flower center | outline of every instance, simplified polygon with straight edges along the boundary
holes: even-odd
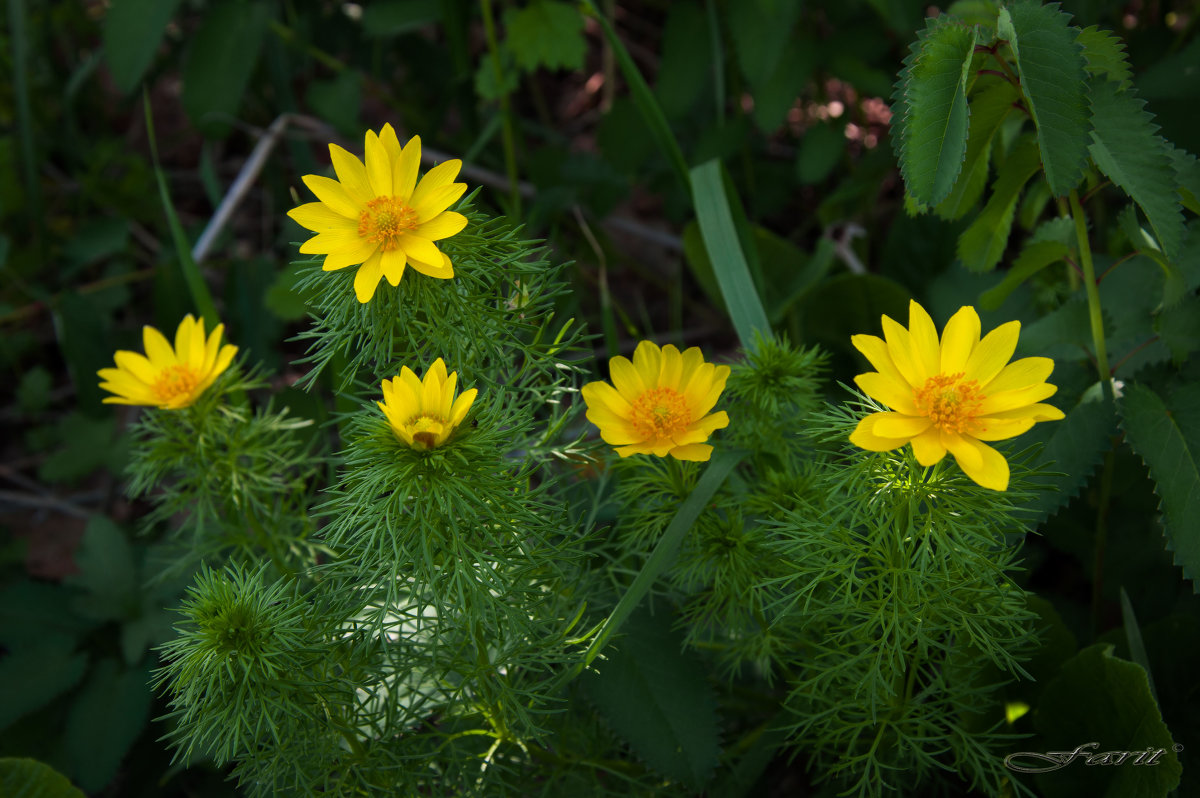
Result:
[[[418,224],[416,211],[401,200],[390,196],[380,196],[369,201],[360,216],[357,232],[359,236],[379,245],[383,251],[391,251],[399,247],[399,238],[404,232],[414,230]]]
[[[672,388],[662,387],[644,391],[632,404],[631,422],[637,432],[647,438],[658,438],[669,437],[685,431],[692,421],[692,414],[684,397]]]
[[[201,376],[196,368],[182,363],[162,369],[159,374],[151,389],[155,396],[162,401],[169,401],[180,396],[192,395],[201,381]]]
[[[973,425],[976,414],[984,398],[975,380],[963,380],[964,372],[954,374],[932,376],[915,392],[914,401],[920,413],[932,420],[935,426],[944,431],[959,433],[967,431]]]
[[[445,429],[445,421],[440,417],[427,414],[420,414],[409,419],[406,425],[411,432],[413,440],[413,448],[429,450],[437,445],[438,438]]]

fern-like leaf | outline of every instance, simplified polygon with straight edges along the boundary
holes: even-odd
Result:
[[[1048,185],[1056,196],[1065,195],[1080,182],[1087,153],[1088,114],[1086,93],[1087,87],[1083,46],[1077,41],[1078,29],[1069,26],[1070,15],[1060,11],[1057,3],[1043,6],[1036,0],[1022,0],[999,11],[998,35],[1007,40],[1016,57],[1019,76],[1037,131],[1039,147]]]
[[[975,32],[944,16],[928,21],[905,63],[894,96],[898,101],[893,112],[902,114],[895,140],[903,178],[909,194],[922,205],[937,205],[950,193],[961,171],[967,142],[969,115],[966,92],[976,39]]]
[[[1116,85],[1107,81],[1093,81],[1091,96],[1094,125],[1090,150],[1097,167],[1140,206],[1150,223],[1163,251],[1170,260],[1178,256],[1185,234],[1185,228],[1179,196],[1176,192],[1177,179],[1168,144],[1159,136],[1151,114],[1144,109],[1145,102],[1136,96],[1132,90],[1119,91]]]

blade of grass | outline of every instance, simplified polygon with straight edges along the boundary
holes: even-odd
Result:
[[[1131,601],[1123,585],[1120,589],[1120,598],[1123,624],[1129,647],[1131,659],[1145,670],[1151,694],[1157,700],[1155,685],[1140,629]]]
[[[159,161],[152,115],[148,93],[144,89],[143,94],[144,111],[153,165],[162,202],[181,269],[196,308],[205,321],[207,329],[213,329],[220,321],[210,292],[198,267],[192,257],[186,235],[173,206],[170,196],[165,175]]]
[[[43,247],[45,241],[41,189],[34,149],[32,110],[30,106],[27,64],[29,49],[28,30],[25,6],[25,0],[8,0],[8,16],[11,35],[12,59],[12,74],[19,147],[21,158],[21,173],[24,184],[26,204],[36,251],[44,256]]]
[[[754,341],[756,331],[769,338],[771,328],[741,247],[727,195],[720,162],[714,159],[692,169],[690,173],[692,192],[701,234],[723,298],[743,347],[749,348]]]
[[[741,451],[729,450],[716,453],[690,495],[684,501],[643,567],[603,624],[589,646],[583,662],[574,671],[573,676],[592,662],[640,602],[660,575],[674,562],[684,536],[692,527],[696,520],[734,468],[746,454]]]
[[[604,14],[599,11],[591,0],[584,0],[583,8],[598,21],[615,55],[622,72],[629,86],[635,104],[648,126],[653,137],[666,156],[685,189],[689,189],[688,167],[681,148],[669,126],[661,108],[629,52]]]

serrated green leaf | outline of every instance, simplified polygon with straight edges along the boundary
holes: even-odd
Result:
[[[966,90],[977,33],[944,16],[928,21],[902,74],[896,90],[904,95],[904,117],[896,136],[898,140],[900,165],[906,188],[915,200],[926,205],[936,205],[947,197],[961,172],[967,144],[969,117]]]
[[[991,270],[1000,260],[1007,246],[1018,198],[1023,187],[1038,170],[1039,164],[1037,147],[1032,139],[1026,139],[1016,147],[998,170],[998,176],[994,184],[992,194],[984,208],[960,236],[958,241],[957,256],[969,270],[980,272]]]
[[[1094,124],[1090,151],[1097,166],[1110,179],[1136,201],[1146,215],[1167,257],[1173,260],[1178,254],[1185,235],[1184,220],[1176,189],[1177,181],[1168,145],[1158,134],[1152,115],[1144,110],[1145,103],[1131,91],[1119,92],[1113,83],[1102,81],[1093,83],[1091,96]]]
[[[44,763],[29,758],[2,758],[0,762],[0,794],[9,798],[85,798],[85,794],[73,786],[65,776]]]
[[[1200,163],[1195,156],[1183,149],[1168,145],[1170,156],[1175,173],[1178,187],[1177,191],[1184,207],[1196,214],[1200,214]]]
[[[685,783],[698,793],[718,762],[719,736],[715,696],[698,661],[683,652],[683,637],[672,630],[668,618],[639,613],[629,617],[624,627],[626,634],[609,647],[605,660],[594,663],[594,671],[581,681],[582,687],[611,726],[650,767],[670,779]]]
[[[1096,747],[1084,748],[1084,755],[1118,751],[1134,752],[1118,767],[1113,756],[1108,760],[1111,766],[1101,768],[1099,758],[1091,768],[1078,761],[1055,771],[1038,775],[1037,782],[1045,798],[1086,795],[1098,798],[1163,798],[1178,784],[1181,770],[1170,732],[1149,689],[1145,671],[1136,664],[1112,657],[1112,645],[1099,643],[1084,649],[1064,664],[1058,676],[1048,684],[1037,705],[1034,719],[1046,747],[1032,750],[1067,750],[1096,741]],[[1153,766],[1134,766],[1134,756],[1148,750],[1163,749]],[[1037,767],[1029,758],[1019,762]]]
[[[1056,241],[1045,241],[1039,242],[1029,241],[999,284],[980,295],[980,306],[986,310],[996,310],[1014,290],[1031,277],[1047,267],[1065,258],[1069,252],[1068,246]]]
[[[182,104],[190,119],[208,136],[219,138],[227,134],[237,113],[256,64],[270,15],[269,4],[262,2],[238,2],[226,0],[207,9],[202,23],[194,38],[183,68]]]
[[[1054,241],[1070,246],[1075,243],[1075,230],[1073,220],[1069,217],[1057,217],[1042,223],[1030,238],[1031,242]]]
[[[1080,31],[1077,38],[1084,49],[1084,54],[1087,64],[1086,69],[1090,74],[1103,76],[1107,80],[1116,82],[1121,90],[1131,86],[1132,70],[1128,61],[1123,40],[1108,31],[1104,31],[1093,25]]]
[[[83,788],[90,791],[100,790],[112,780],[123,758],[148,722],[151,699],[149,666],[125,670],[112,659],[99,662],[71,709],[67,722],[63,742],[72,775]]]
[[[161,41],[167,25],[179,4],[179,0],[112,0],[105,16],[102,36],[105,58],[115,83],[122,92],[129,93],[139,82],[151,63]]]
[[[1155,483],[1155,492],[1160,498],[1161,519],[1167,540],[1167,548],[1174,552],[1174,563],[1182,567],[1185,576],[1192,580],[1193,592],[1200,592],[1200,453],[1191,444],[1198,439],[1199,430],[1184,430],[1180,422],[1179,411],[1200,407],[1200,385],[1176,392],[1170,407],[1150,388],[1139,383],[1126,387],[1122,403],[1122,425],[1132,448],[1146,464]]]
[[[1081,299],[1069,301],[1021,329],[1020,352],[1052,357],[1076,358],[1081,347],[1089,351],[1091,344],[1089,313],[1086,302]]]
[[[1039,459],[1049,464],[1049,470],[1062,474],[1040,482],[1048,489],[1039,492],[1030,506],[1035,515],[1035,523],[1039,524],[1069,503],[1087,483],[1104,456],[1112,447],[1112,436],[1116,433],[1117,423],[1116,413],[1111,401],[1098,400],[1082,403],[1069,410],[1062,421],[1036,425],[1028,436],[1045,444]]]
[[[1014,109],[1013,103],[1018,99],[1017,90],[1008,81],[1000,81],[976,93],[970,100],[970,123],[962,175],[949,194],[934,210],[940,217],[954,221],[965,215],[982,196],[986,184],[992,143],[1003,122]]]
[[[996,26],[998,13],[998,4],[990,0],[956,0],[945,12],[959,19],[968,25],[978,25],[990,31],[994,31]]]
[[[1047,181],[1056,197],[1065,195],[1080,182],[1087,151],[1088,116],[1086,74],[1083,47],[1077,40],[1077,30],[1069,25],[1070,15],[1060,11],[1057,3],[1042,6],[1039,0],[1022,0],[999,10],[998,35],[1007,40],[1016,57],[1021,85],[1029,104],[1029,111],[1037,128],[1038,143]]]
[[[573,5],[556,0],[537,0],[524,8],[511,10],[504,14],[508,45],[520,67],[529,72],[543,67],[549,69],[578,69],[582,67],[586,46],[583,34],[584,23],[582,15]]]
[[[75,556],[80,572],[68,578],[67,583],[86,592],[75,608],[82,616],[100,620],[116,620],[134,616],[138,609],[136,598],[138,586],[132,550],[124,533],[110,518],[97,515],[90,519]]]
[[[1164,308],[1156,320],[1155,329],[1161,341],[1168,347],[1175,362],[1180,364],[1191,353],[1200,347],[1200,298],[1191,294],[1172,306]]]

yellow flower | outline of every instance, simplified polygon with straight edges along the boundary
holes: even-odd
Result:
[[[388,421],[397,439],[414,449],[427,450],[442,445],[462,421],[477,395],[477,389],[469,389],[455,399],[457,372],[448,374],[443,360],[439,358],[427,369],[423,382],[406,365],[399,376],[382,382],[383,402],[377,402]]]
[[[237,346],[220,344],[224,324],[218,324],[206,340],[203,321],[188,314],[177,327],[174,349],[161,332],[149,326],[143,328],[144,355],[130,351],[117,351],[114,357],[116,368],[101,369],[97,372],[102,381],[99,387],[116,395],[104,398],[103,403],[153,406],[171,410],[189,407],[227,369],[237,351]]]
[[[915,301],[910,303],[909,329],[885,315],[882,319],[885,340],[871,335],[853,335],[852,343],[878,371],[855,376],[855,382],[864,393],[892,409],[863,417],[849,440],[856,445],[872,451],[889,451],[911,442],[916,459],[926,467],[938,462],[950,451],[966,475],[981,486],[1000,491],[1007,490],[1010,466],[1002,455],[982,441],[998,441],[1024,433],[1037,422],[1062,419],[1065,415],[1054,406],[1038,403],[1056,392],[1056,387],[1045,382],[1054,367],[1051,358],[1033,356],[1009,363],[1019,336],[1020,322],[1007,322],[980,339],[981,324],[975,309],[964,305],[947,323],[940,340],[930,315]]]
[[[661,349],[650,341],[642,341],[636,348],[632,360],[618,356],[609,361],[613,385],[594,381],[583,386],[581,393],[588,408],[586,417],[600,429],[601,437],[623,457],[638,453],[673,456],[681,460],[707,461],[711,458],[712,446],[704,443],[715,430],[729,426],[726,412],[709,413],[724,389],[731,368],[704,362],[700,349],[693,346],[681,354],[672,344]]]
[[[365,136],[365,164],[337,144],[328,145],[337,180],[310,174],[302,179],[319,201],[301,205],[287,214],[302,226],[317,233],[300,247],[300,253],[326,255],[322,269],[330,271],[360,264],[353,284],[359,301],[366,304],[372,297],[381,278],[386,277],[391,285],[398,286],[407,264],[429,277],[447,279],[454,276],[451,260],[433,243],[459,233],[468,222],[462,214],[446,210],[466,191],[466,183],[453,183],[461,167],[461,160],[449,160],[431,169],[418,183],[421,143],[416,135],[402,148],[391,125],[386,123],[378,136],[371,130]]]

